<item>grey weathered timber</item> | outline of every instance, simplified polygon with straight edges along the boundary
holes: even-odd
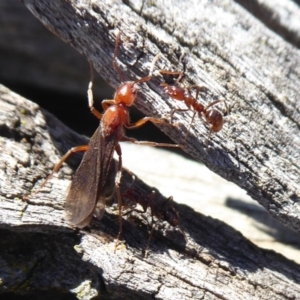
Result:
[[[208,128],[196,118],[186,142],[185,137],[190,125],[191,113],[174,115],[179,126],[162,128],[177,142],[187,144],[186,151],[196,159],[203,162],[212,170],[243,188],[283,224],[299,232],[299,104],[297,100],[299,88],[299,50],[290,44],[297,46],[297,34],[292,35],[289,43],[266,27],[267,22],[262,23],[232,1],[201,2],[197,1],[146,1],[141,12],[142,2],[135,1],[23,1],[28,8],[54,33],[94,63],[96,69],[113,87],[117,87],[120,81],[111,63],[117,27],[121,32],[122,43],[119,50],[118,61],[126,80],[146,76],[151,62],[157,53],[163,54],[155,68],[181,70],[186,63],[185,83],[203,85],[209,88],[209,93],[200,94],[204,103],[220,98],[225,99],[231,108],[222,132],[212,136],[207,146]],[[140,221],[125,223],[124,236],[125,246],[113,254],[113,238],[117,235],[118,226],[114,216],[92,224],[90,232],[82,231],[78,238],[69,235],[72,231],[65,222],[63,212],[64,196],[69,180],[53,178],[50,194],[44,192],[26,204],[20,200],[24,192],[28,192],[37,181],[45,178],[59,157],[52,146],[63,154],[69,147],[87,142],[63,126],[45,112],[41,113],[38,107],[21,100],[3,88],[2,93],[6,98],[1,109],[2,156],[1,161],[1,228],[11,229],[2,233],[2,265],[9,267],[2,273],[22,276],[6,277],[1,289],[24,291],[29,286],[33,288],[52,288],[58,285],[66,290],[81,285],[92,292],[84,296],[91,298],[95,290],[106,290],[111,297],[174,299],[278,299],[299,297],[299,266],[278,255],[255,247],[227,225],[197,213],[186,207],[178,207],[188,242],[184,248],[184,239],[178,231],[166,231],[172,238],[162,237],[158,231],[151,243],[149,259],[138,255],[147,243],[148,232]],[[172,109],[185,106],[167,98],[159,87],[162,77],[157,76],[148,84],[143,84],[136,105],[148,116],[166,116]],[[33,239],[18,265],[5,249],[20,249],[19,245],[8,244],[21,239]],[[77,259],[73,246],[81,241],[81,246],[74,248],[83,255],[83,262]],[[66,240],[60,253],[54,251]],[[47,122],[43,121],[42,114],[47,117]],[[57,262],[48,260],[56,256]],[[20,236],[15,233],[16,229],[21,231]],[[292,12],[299,15],[299,9]],[[50,275],[45,277],[45,269]],[[44,282],[35,280],[45,278]]]

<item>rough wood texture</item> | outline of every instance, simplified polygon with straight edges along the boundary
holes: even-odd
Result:
[[[87,62],[78,52],[49,32],[28,10],[23,4],[18,1],[2,0],[0,4],[0,77],[3,83],[9,84],[15,86],[19,85],[38,89],[47,89],[50,91],[59,91],[66,94],[69,93],[73,95],[86,97],[86,88],[88,81],[89,68]],[[111,95],[111,91],[107,91],[97,77],[94,93],[99,97],[107,97]]]
[[[159,1],[146,1],[140,16],[141,1],[79,1],[24,1],[27,7],[53,32],[91,60],[100,74],[116,88],[119,81],[111,65],[116,29],[121,29],[123,42],[119,52],[119,62],[127,80],[148,74],[149,64],[157,53],[162,53],[163,57],[156,67],[177,70],[183,68],[180,58],[185,51],[186,81],[190,84],[203,84],[209,87],[211,94],[203,95],[203,101],[212,101],[211,96],[226,98],[231,110],[223,131],[211,138],[208,148],[205,142],[209,130],[197,119],[188,139],[187,152],[223,177],[236,183],[244,189],[282,223],[299,232],[299,105],[297,98],[299,87],[299,51],[272,32],[233,2],[164,1],[161,8]],[[44,178],[58,158],[54,153],[52,142],[63,154],[70,146],[82,143],[81,139],[48,116],[46,126],[37,107],[17,101],[16,97],[4,89],[3,95],[9,98],[1,109],[2,114],[1,136],[10,139],[3,139],[5,152],[2,157],[1,210],[1,228],[21,225],[20,230],[26,230],[26,224],[31,225],[33,245],[43,245],[42,241],[50,239],[49,252],[35,248],[37,259],[25,266],[29,273],[24,272],[18,284],[11,278],[4,281],[14,283],[9,288],[23,290],[28,287],[30,274],[34,274],[31,287],[42,286],[33,279],[45,277],[45,269],[51,270],[48,259],[56,246],[56,237],[50,234],[56,228],[66,240],[66,248],[59,254],[54,254],[62,271],[57,278],[68,278],[67,283],[61,279],[46,283],[48,288],[58,284],[65,289],[79,286],[99,290],[104,286],[111,297],[137,297],[145,299],[153,296],[164,299],[200,298],[209,299],[266,299],[299,298],[299,266],[275,254],[256,248],[237,233],[222,223],[202,216],[185,207],[180,207],[183,228],[187,231],[188,243],[184,249],[184,240],[179,232],[175,232],[175,237],[159,239],[154,238],[149,259],[144,259],[134,254],[146,246],[147,230],[136,229],[129,221],[123,235],[128,247],[112,255],[109,239],[116,236],[117,224],[108,218],[101,222],[93,223],[92,232],[82,232],[80,246],[85,263],[80,264],[72,247],[77,241],[66,226],[62,212],[64,191],[69,183],[64,180],[53,180],[53,196],[45,194],[27,205],[17,199],[39,179]],[[163,95],[159,84],[163,78],[158,77],[143,87],[136,105],[147,115],[165,115],[175,107],[184,107]],[[191,113],[176,115],[179,128],[163,128],[176,142],[182,142],[189,127]],[[75,261],[64,270],[63,259],[66,255]],[[7,268],[8,275],[20,270],[20,266]],[[288,41],[297,46],[297,34]],[[52,133],[52,141],[46,133],[47,125]],[[80,265],[83,269],[75,272],[73,266]],[[277,20],[288,32],[293,30]],[[297,6],[292,14],[296,15],[300,12]],[[33,167],[29,171],[21,165]],[[83,278],[89,278],[92,282],[84,282]],[[1,249],[10,249],[4,243]],[[28,235],[23,232],[17,239]]]
[[[297,299],[300,294],[300,266],[273,252],[260,249],[226,224],[196,212],[187,206],[175,204],[180,214],[181,224],[186,236],[186,240],[180,231],[160,222],[151,241],[148,258],[143,257],[149,235],[147,220],[139,213],[124,219],[123,242],[114,254],[114,240],[118,231],[117,213],[109,208],[102,221],[93,220],[90,228],[76,233],[66,223],[63,211],[66,190],[69,183],[71,170],[67,167],[62,168],[64,176],[55,177],[41,192],[26,203],[20,199],[33,185],[38,186],[62,153],[72,146],[85,143],[86,139],[67,128],[54,117],[34,104],[0,86],[0,142],[1,186],[0,203],[1,244],[0,251],[1,273],[0,292],[28,293],[43,289],[52,290],[72,291],[80,299],[91,299],[95,296],[122,299],[258,299]],[[139,181],[137,189],[144,195],[149,194],[151,189]],[[80,157],[72,157],[71,165],[77,165]],[[162,196],[158,195],[157,201],[163,201]]]

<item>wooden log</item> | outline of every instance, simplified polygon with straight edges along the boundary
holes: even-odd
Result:
[[[277,220],[299,232],[299,167],[297,150],[299,146],[299,113],[296,92],[299,88],[298,52],[233,3],[204,4],[190,1],[176,3],[165,1],[162,7],[157,3],[145,3],[141,12],[142,3],[133,1],[125,4],[118,1],[87,2],[53,1],[45,6],[45,1],[23,1],[45,25],[92,61],[97,69],[115,88],[118,84],[118,76],[111,67],[112,54],[115,41],[116,28],[121,29],[123,41],[118,56],[126,80],[147,75],[149,64],[157,53],[161,52],[163,57],[158,63],[158,68],[177,70],[182,68],[181,53],[186,52],[186,83],[206,85],[214,96],[226,98],[231,110],[222,132],[211,137],[208,147],[205,141],[209,132],[201,120],[196,120],[194,128],[189,134],[187,152],[220,175],[246,189],[253,198],[259,201]],[[298,267],[281,257],[256,248],[223,224],[197,214],[195,222],[188,223],[194,213],[186,208],[180,208],[183,226],[195,240],[187,245],[176,238],[173,247],[184,253],[184,263],[179,265],[180,254],[172,261],[167,261],[156,252],[151,263],[156,267],[161,259],[173,268],[160,267],[155,283],[160,285],[152,289],[147,285],[136,289],[138,270],[148,278],[152,279],[148,262],[145,269],[134,259],[130,262],[125,258],[134,254],[125,250],[119,261],[111,255],[103,261],[94,262],[93,253],[95,249],[100,253],[97,237],[92,233],[82,232],[83,258],[95,266],[105,268],[104,282],[110,295],[117,296],[124,292],[129,299],[134,294],[144,299],[154,294],[159,298],[197,298],[201,296],[229,299],[237,299],[243,293],[243,299],[279,297],[284,293],[297,297]],[[136,105],[147,115],[163,116],[180,105],[164,96],[159,86],[162,79],[157,77],[147,86],[143,87]],[[30,203],[25,210],[35,211],[28,224],[34,225],[45,222],[46,228],[56,226],[64,232],[66,226],[62,213],[62,203],[52,207],[48,194],[43,200],[52,210],[53,215],[39,203]],[[44,155],[34,157],[40,162],[45,164],[45,170],[31,177],[32,183],[49,173],[49,159],[54,163],[54,154],[44,153],[40,145],[52,146],[42,134],[36,134],[36,152]],[[15,176],[19,166],[12,161],[12,171],[5,163],[2,169],[10,171],[7,177],[14,180],[14,191],[5,183],[1,194],[13,200],[24,192],[24,179],[15,184]],[[163,128],[177,142],[184,142],[192,114],[175,114],[180,124],[178,128]],[[18,129],[20,117],[13,117],[12,109],[5,119],[4,136],[24,139],[24,133],[14,132],[7,124]],[[55,144],[62,143],[60,148],[63,153],[70,145],[79,144],[80,138],[64,138],[65,128],[55,125],[59,130],[54,136]],[[200,274],[194,272],[194,266],[189,265],[186,255],[194,252]],[[2,221],[3,226],[24,225],[24,220],[16,225],[5,212]],[[33,160],[31,155],[26,155],[27,147],[17,159],[26,164]],[[200,276],[206,271],[216,275],[211,285]],[[230,278],[226,284],[221,272],[222,286],[217,280],[221,268]],[[243,286],[239,291],[240,279],[259,288],[255,289]],[[60,198],[67,185],[54,182],[55,190],[60,188]],[[125,235],[126,244],[131,245],[130,239],[126,238],[133,230],[128,222],[129,229]],[[101,230],[108,233],[108,237],[116,236],[117,224],[112,231]],[[258,279],[255,271],[262,268],[265,272]],[[28,123],[35,127],[41,122],[39,118]],[[129,263],[134,262],[133,272],[128,272]],[[168,283],[170,278],[180,278],[179,282]],[[254,266],[247,259],[255,256]],[[280,273],[280,280],[274,278],[276,271]],[[203,95],[205,101],[211,100],[209,95]],[[21,207],[15,210],[19,213],[24,209],[21,202]],[[241,243],[241,248],[236,251],[236,243]],[[107,220],[99,225],[107,228]],[[211,259],[198,253],[213,255]],[[118,271],[120,266],[124,266],[125,272]],[[185,266],[185,271],[180,273],[180,266]],[[33,135],[25,131],[25,138]],[[204,269],[199,266],[198,262],[204,263]],[[272,287],[267,289],[267,285],[272,281]],[[264,257],[272,257],[272,263]],[[162,285],[159,278],[166,279]],[[258,280],[253,284],[252,276]],[[45,221],[45,214],[51,217]],[[169,285],[178,289],[168,289]],[[74,240],[69,240],[68,245],[72,244]],[[193,289],[186,287],[188,282]],[[287,285],[283,287],[282,278]],[[11,204],[5,199],[4,204]],[[146,236],[142,245],[146,244]],[[118,279],[126,277],[124,281]]]

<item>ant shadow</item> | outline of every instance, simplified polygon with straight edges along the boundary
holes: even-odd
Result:
[[[176,208],[179,210],[182,227],[184,231],[188,233],[192,242],[192,248],[194,243],[207,251],[217,260],[224,260],[229,263],[233,269],[241,269],[253,273],[260,269],[272,269],[277,272],[282,274],[291,280],[299,284],[300,280],[296,279],[288,269],[300,269],[300,265],[271,250],[262,249],[255,245],[241,234],[240,232],[223,222],[201,214],[195,211],[191,208],[185,205],[177,204]],[[287,266],[287,269],[281,267],[271,263],[271,262],[277,261]],[[248,250],[246,254],[242,251],[244,249]],[[250,257],[255,257],[255,260],[251,260]],[[197,255],[201,256],[201,253]]]
[[[228,197],[226,200],[225,205],[230,208],[238,211],[241,213],[246,215],[252,219],[255,220],[257,224],[256,225],[254,221],[254,225],[259,231],[263,232],[271,237],[275,240],[282,243],[291,245],[296,249],[300,249],[299,236],[296,232],[281,224],[268,213],[263,207],[256,204],[245,203],[245,202],[241,200]]]

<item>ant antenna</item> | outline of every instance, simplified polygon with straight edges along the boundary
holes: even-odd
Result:
[[[150,71],[149,70],[149,75],[146,77],[139,79],[135,81],[134,80],[134,84],[145,82],[149,81],[152,77],[153,75],[153,71],[156,63],[159,59],[161,56],[161,54],[160,53],[156,55],[153,60],[151,64]]]
[[[116,41],[115,45],[113,61],[113,65],[115,69],[118,74],[121,81],[122,82],[124,82],[124,79],[120,69],[117,64],[116,57],[117,59],[118,50],[120,42],[120,35],[121,35],[119,30],[118,29],[116,37]]]
[[[152,78],[153,74],[154,68],[156,64],[157,61],[162,57],[161,53],[158,53],[154,58],[151,65],[149,73],[149,77],[150,75]]]

